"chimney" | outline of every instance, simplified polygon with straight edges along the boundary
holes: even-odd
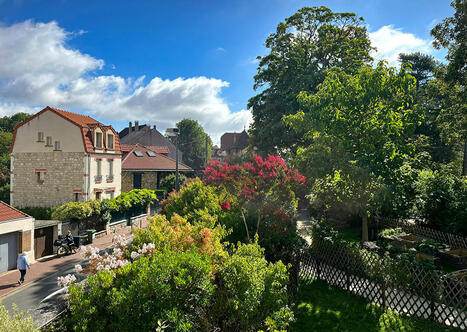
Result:
[[[129,122],[129,133],[133,132],[132,131],[132,122]]]
[[[154,126],[153,124],[153,129],[156,130],[157,129],[155,124]]]
[[[139,129],[139,121],[135,121],[135,131],[138,131]]]

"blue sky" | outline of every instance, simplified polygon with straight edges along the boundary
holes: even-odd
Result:
[[[421,50],[442,59],[444,52],[436,52],[431,48],[429,31],[434,24],[453,13],[448,0],[300,1],[289,0],[237,1],[140,1],[0,0],[0,57],[7,61],[0,61],[0,115],[23,110],[33,112],[47,105],[92,115],[103,122],[113,124],[119,131],[130,119],[157,124],[162,130],[186,116],[199,120],[215,140],[225,131],[241,130],[252,119],[246,105],[249,98],[254,95],[252,78],[256,72],[255,56],[265,54],[264,41],[280,22],[304,6],[326,6],[335,11],[355,12],[364,18],[372,38],[380,52],[374,57],[388,59],[392,64],[398,52]]]

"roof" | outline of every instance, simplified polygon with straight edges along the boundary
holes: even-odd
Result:
[[[249,143],[249,137],[248,133],[244,130],[240,133],[224,133],[221,137],[221,149],[226,150],[232,149],[235,148],[240,149],[244,149],[248,147]]]
[[[63,110],[48,106],[44,108],[44,109],[30,117],[16,126],[15,127],[10,151],[11,153],[13,148],[16,136],[17,129],[30,121],[36,117],[47,111],[51,111],[79,127],[81,130],[84,148],[86,152],[95,152],[93,141],[93,130],[98,127],[105,132],[110,129],[114,135],[114,149],[118,154],[120,151],[120,145],[118,133],[110,126],[106,126],[94,119],[88,116]],[[106,139],[105,134],[104,136],[104,142]]]
[[[155,151],[151,149],[140,144],[135,144],[131,150],[127,153],[122,162],[122,167],[121,167],[123,171],[139,170],[158,171],[176,171],[176,162],[175,160],[163,155],[156,152],[152,158],[148,155],[147,151],[155,152]],[[193,171],[193,169],[179,161],[179,171]],[[135,151],[140,151],[142,155],[141,157],[136,156]]]
[[[160,133],[156,128],[152,128],[147,125],[139,125],[138,130],[134,130],[130,133],[128,133],[128,127],[122,130],[119,134],[121,144],[130,144],[128,145],[140,144],[147,147],[152,146],[156,146],[160,147],[165,146],[167,147],[169,151],[168,156],[174,160],[176,156],[176,149],[175,145]],[[179,158],[182,159],[182,153],[179,149]]]
[[[160,154],[167,155],[169,154],[169,150],[167,146],[144,146],[147,148],[155,152]],[[120,146],[122,153],[129,152],[133,149],[135,145],[133,144],[121,144]]]
[[[5,221],[20,219],[25,218],[30,216],[14,208],[2,201],[0,201],[0,222]]]

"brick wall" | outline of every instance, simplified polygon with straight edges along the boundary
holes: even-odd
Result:
[[[73,190],[83,190],[84,180],[84,153],[78,152],[36,152],[34,153],[15,153],[12,159],[13,172],[12,177],[12,195],[13,199],[12,204],[17,207],[34,206],[41,206],[45,207],[63,204],[74,200]],[[40,183],[37,176],[36,170],[41,170],[44,174],[44,181]]]

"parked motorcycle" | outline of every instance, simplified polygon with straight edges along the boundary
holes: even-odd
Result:
[[[57,252],[57,256],[61,256],[67,254],[75,253],[79,251],[80,249],[80,238],[78,237],[74,237],[74,242],[69,246],[67,243],[66,239],[61,235],[59,235],[58,239],[54,241],[54,246],[58,247]]]

